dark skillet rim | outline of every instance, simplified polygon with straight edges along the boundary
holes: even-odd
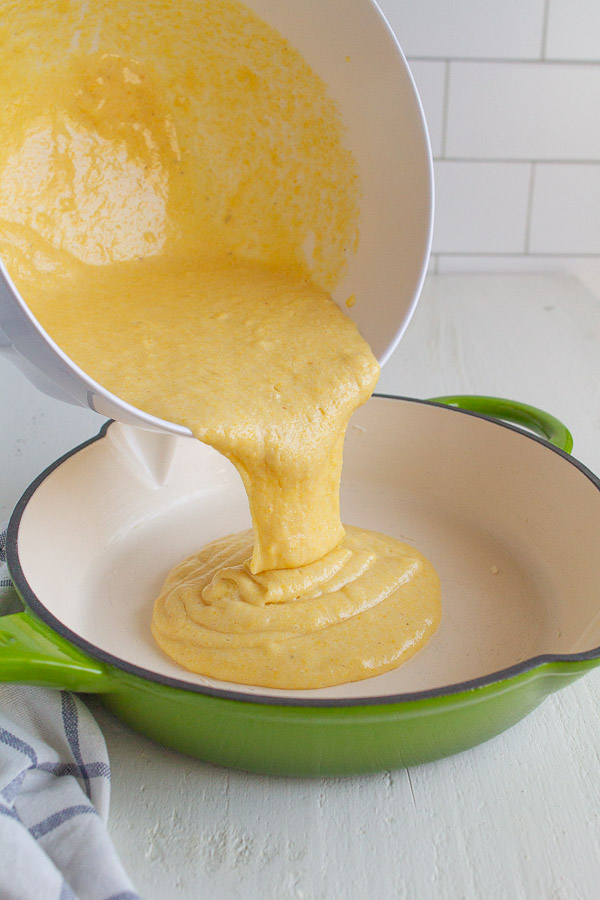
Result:
[[[30,500],[40,485],[63,463],[78,452],[104,438],[113,420],[104,423],[98,434],[67,452],[48,467],[33,481],[20,498],[9,521],[6,545],[6,559],[13,583],[28,609],[59,635],[92,657],[130,675],[169,687],[221,699],[263,705],[312,708],[387,706],[431,699],[442,699],[488,687],[517,677],[548,664],[591,662],[600,658],[600,646],[585,652],[570,654],[542,654],[477,678],[429,690],[394,694],[336,699],[312,697],[298,698],[253,694],[240,691],[193,684],[146,670],[105,652],[70,630],[45,607],[30,587],[21,566],[18,551],[18,533],[21,519]],[[600,480],[584,464],[542,438],[519,427],[483,414],[446,405],[433,401],[380,393],[372,395],[383,400],[407,402],[437,407],[446,413],[465,415],[488,421],[493,425],[513,431],[527,439],[537,442],[549,451],[557,454],[578,470],[600,491]]]

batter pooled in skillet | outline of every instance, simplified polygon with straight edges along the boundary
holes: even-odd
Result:
[[[0,27],[5,54],[0,80],[3,139],[0,149],[0,250],[21,292],[47,331],[78,365],[116,395],[154,415],[183,425],[234,462],[247,488],[253,531],[218,539],[172,570],[155,605],[151,631],[162,650],[187,669],[224,680],[284,688],[312,688],[368,677],[395,667],[418,650],[436,628],[440,617],[439,581],[430,564],[413,548],[382,535],[342,525],[338,506],[344,432],[352,412],[370,397],[380,370],[366,342],[329,296],[357,240],[358,190],[354,160],[345,148],[336,110],[322,83],[284,39],[234,0],[125,0],[106,17],[104,4],[8,4]]]

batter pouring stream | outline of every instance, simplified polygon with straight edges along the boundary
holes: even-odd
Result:
[[[47,331],[87,373],[123,399],[159,417],[188,426],[197,438],[215,447],[235,464],[247,490],[254,531],[217,540],[171,572],[155,605],[152,629],[157,643],[177,662],[196,672],[226,680],[286,688],[318,687],[371,676],[398,665],[422,646],[440,621],[439,584],[432,567],[417,551],[393,539],[340,523],[339,491],[344,435],[351,413],[371,395],[380,371],[369,347],[329,295],[356,240],[358,199],[355,167],[324,85],[280,36],[234,0],[123,1],[130,30],[115,15],[104,20],[102,3],[75,4],[57,21],[58,0],[41,8],[35,2],[10,4],[2,24],[6,63],[0,76],[4,138],[0,152],[0,251],[23,295]],[[27,51],[13,45],[27,33]],[[53,42],[42,38],[52,21]],[[11,28],[11,9],[20,26]]]

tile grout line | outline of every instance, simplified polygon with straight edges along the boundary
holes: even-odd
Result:
[[[454,258],[464,257],[486,259],[528,259],[532,260],[539,259],[566,259],[589,260],[600,260],[600,253],[565,252],[557,251],[514,252],[498,251],[474,251],[463,250],[459,251],[437,251],[431,254],[439,259],[443,257]]]
[[[548,65],[582,67],[600,67],[600,52],[598,57],[581,59],[577,58],[529,57],[524,58],[514,57],[497,57],[491,56],[471,57],[459,56],[455,57],[433,56],[407,56],[407,61],[409,65],[413,62],[425,63],[430,62],[449,62],[453,63],[483,65],[481,64],[518,65],[535,66],[541,63]]]
[[[540,60],[547,61],[547,48],[548,36],[549,22],[550,0],[545,0],[544,6],[541,35]]]
[[[534,158],[494,157],[443,156],[434,156],[434,161],[464,164],[496,164],[519,165],[529,165],[534,163],[538,165],[569,166],[600,166],[600,158],[552,158],[544,159]]]
[[[524,251],[525,255],[529,255],[530,251],[534,196],[535,188],[536,163],[534,160],[531,164],[529,180],[527,204],[524,241]]]
[[[441,159],[446,159],[447,141],[448,119],[449,94],[450,86],[450,60],[445,60],[444,85],[442,111],[441,148]]]

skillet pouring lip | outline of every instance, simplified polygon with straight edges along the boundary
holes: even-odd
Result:
[[[600,658],[600,646],[587,651],[567,654],[549,653],[536,655],[509,666],[475,678],[431,689],[391,694],[369,695],[345,698],[292,697],[247,693],[234,686],[230,689],[195,684],[157,673],[128,662],[101,649],[72,631],[50,612],[30,587],[19,558],[18,537],[20,523],[30,500],[38,488],[59,466],[84,448],[104,438],[113,420],[106,421],[97,434],[66,453],[50,465],[33,481],[20,498],[9,521],[6,545],[6,560],[13,583],[28,609],[59,635],[96,659],[124,672],[142,679],[177,689],[222,699],[262,705],[315,708],[386,706],[446,697],[476,690],[513,678],[545,665],[559,663],[584,663]],[[498,427],[508,429],[558,455],[587,478],[600,494],[600,480],[583,464],[564,451],[538,436],[511,424],[477,412],[448,406],[438,402],[376,392],[373,397],[385,400],[413,403],[436,407],[446,414],[457,414],[485,420]]]

